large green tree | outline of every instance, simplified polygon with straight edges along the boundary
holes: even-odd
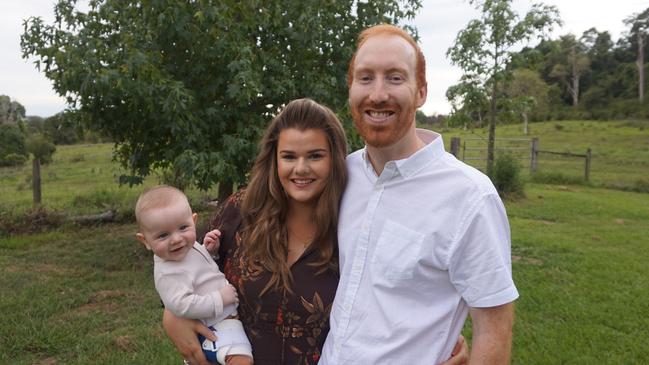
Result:
[[[55,7],[55,23],[46,25],[39,17],[25,20],[21,44],[24,57],[36,57],[36,64],[52,82],[57,93],[67,96],[70,105],[84,114],[91,127],[101,130],[116,142],[116,158],[132,173],[122,177],[122,182],[137,183],[155,167],[173,168],[202,189],[221,181],[221,193],[227,193],[232,183],[243,183],[256,149],[256,142],[261,130],[282,105],[294,98],[311,97],[339,111],[346,110],[347,92],[345,74],[359,31],[367,26],[381,22],[399,23],[414,16],[421,5],[419,0],[336,1],[308,0],[259,1],[220,0],[170,0],[166,1],[90,0],[88,12],[75,11],[75,0],[60,0]]]
[[[478,79],[489,93],[489,119],[487,161],[487,173],[490,177],[493,171],[495,131],[497,115],[497,107],[499,99],[503,97],[503,89],[502,85],[512,73],[508,67],[515,47],[534,38],[545,35],[555,25],[560,24],[559,14],[556,7],[538,3],[533,5],[530,11],[521,19],[511,8],[512,0],[470,0],[469,2],[482,12],[479,19],[471,20],[464,29],[459,32],[453,46],[447,50],[447,55],[453,64],[462,68],[467,79],[474,80]]]

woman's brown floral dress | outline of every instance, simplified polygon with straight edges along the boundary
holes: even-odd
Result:
[[[238,192],[229,198],[225,205],[215,216],[210,224],[210,229],[218,228],[222,232],[218,263],[229,282],[238,289],[240,302],[238,312],[252,346],[255,365],[280,365],[317,364],[329,327],[329,315],[339,279],[338,273],[330,270],[317,274],[318,269],[308,264],[317,260],[317,252],[307,249],[291,268],[293,279],[292,294],[283,289],[272,289],[260,296],[262,290],[270,278],[270,274],[266,272],[256,276],[250,275],[246,269],[245,261],[240,255],[242,242],[239,233],[242,223],[239,207],[244,192]]]

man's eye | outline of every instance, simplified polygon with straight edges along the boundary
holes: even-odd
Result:
[[[405,79],[400,75],[393,75],[389,77],[389,80],[392,82],[401,82]]]
[[[362,83],[366,83],[371,81],[372,79],[373,78],[369,75],[362,75],[358,77],[358,80]]]

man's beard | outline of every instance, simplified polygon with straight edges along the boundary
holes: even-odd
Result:
[[[370,102],[364,102],[360,105],[352,106],[351,111],[355,127],[368,146],[379,148],[391,146],[402,139],[410,129],[414,119],[416,109],[414,105],[409,105],[405,111],[399,105],[392,103],[375,104]],[[377,109],[381,109],[386,108],[395,112],[397,119],[384,125],[373,125],[364,121],[365,114],[362,110],[366,109],[366,107]]]

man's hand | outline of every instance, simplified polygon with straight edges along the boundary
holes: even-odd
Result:
[[[219,291],[221,295],[224,307],[231,304],[238,304],[239,302],[237,290],[232,285],[228,283],[228,284],[223,287],[224,288],[219,289]]]
[[[253,360],[251,357],[243,355],[232,355],[226,357],[226,365],[251,365],[253,364]]]
[[[217,341],[212,331],[197,320],[181,318],[176,316],[165,308],[163,315],[163,326],[168,336],[171,340],[184,359],[193,365],[211,365],[205,358],[198,340],[197,335],[199,333],[211,340]]]
[[[469,358],[469,349],[464,337],[460,335],[451,355],[451,358],[439,365],[467,365]]]
[[[484,308],[470,308],[473,329],[472,348],[470,359],[470,365],[493,364],[509,364],[510,362],[512,339],[512,331],[514,316],[514,307],[513,302],[499,306]]]
[[[221,233],[218,229],[214,229],[216,230],[209,231],[205,236],[203,240],[203,244],[210,254],[215,255],[218,251],[220,245],[220,241]]]

